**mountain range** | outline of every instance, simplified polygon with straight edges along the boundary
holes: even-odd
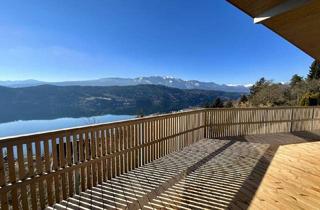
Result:
[[[222,84],[222,85],[212,82],[203,82],[195,80],[185,80],[177,78],[171,77],[151,76],[149,77],[127,78],[105,78],[92,80],[76,81],[50,82],[34,80],[10,81],[0,81],[0,86],[2,86],[14,88],[29,87],[41,85],[71,86],[127,86],[147,84],[152,85],[161,85],[174,88],[185,89],[192,89],[211,90],[229,92],[248,93],[249,91],[248,86],[240,85],[228,85]]]
[[[43,85],[29,87],[17,88],[0,87],[0,122],[7,122],[17,120],[46,119],[51,119],[63,117],[87,117],[108,114],[129,114],[133,115],[142,114],[161,113],[180,110],[185,108],[201,106],[219,97],[223,100],[232,99],[236,99],[240,97],[240,93],[235,93],[219,91],[192,89],[188,90],[156,85],[113,86],[108,87],[100,86],[65,86]]]

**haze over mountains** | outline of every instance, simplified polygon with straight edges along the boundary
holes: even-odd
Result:
[[[149,77],[127,78],[104,78],[92,80],[78,81],[51,82],[40,81],[36,80],[9,81],[0,81],[0,86],[10,87],[14,88],[29,87],[48,84],[46,85],[67,86],[121,86],[140,85],[144,84],[155,85],[161,85],[174,88],[185,89],[192,89],[211,90],[229,92],[247,93],[249,91],[248,86],[240,85],[233,85],[217,84],[213,82],[203,82],[195,80],[185,80],[177,78],[171,77],[151,76]]]

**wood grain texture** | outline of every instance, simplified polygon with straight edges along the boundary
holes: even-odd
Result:
[[[270,18],[263,22],[264,25],[297,47],[314,58],[320,60],[320,44],[319,40],[320,34],[320,1],[314,0],[301,6],[293,9],[271,18]],[[252,0],[248,1],[240,0],[227,0],[231,3],[249,15],[254,18],[260,15],[264,12],[286,1],[282,0]]]
[[[171,153],[165,156],[103,183],[94,188],[54,205],[53,209],[82,209],[86,208],[97,209],[211,209],[319,209],[320,178],[319,173],[320,132],[301,132],[293,134],[276,134],[244,136],[240,138],[231,137],[227,140],[213,139],[204,139],[190,145],[179,151]]]
[[[313,142],[311,143],[306,143],[280,146],[277,151],[259,187],[257,192],[252,201],[249,209],[319,209],[320,207],[320,142]]]

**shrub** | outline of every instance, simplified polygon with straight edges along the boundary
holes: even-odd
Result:
[[[320,93],[318,92],[319,93],[315,93],[307,92],[309,93],[305,93],[301,98],[300,101],[300,105],[305,106],[315,106],[320,105]]]

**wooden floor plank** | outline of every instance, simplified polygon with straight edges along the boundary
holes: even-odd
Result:
[[[278,149],[263,179],[255,196],[250,205],[251,209],[265,208],[266,209],[271,205],[276,206],[283,203],[287,208],[296,209],[320,209],[320,170],[319,166],[320,162],[320,142],[314,142],[312,143],[305,143],[281,146]]]

